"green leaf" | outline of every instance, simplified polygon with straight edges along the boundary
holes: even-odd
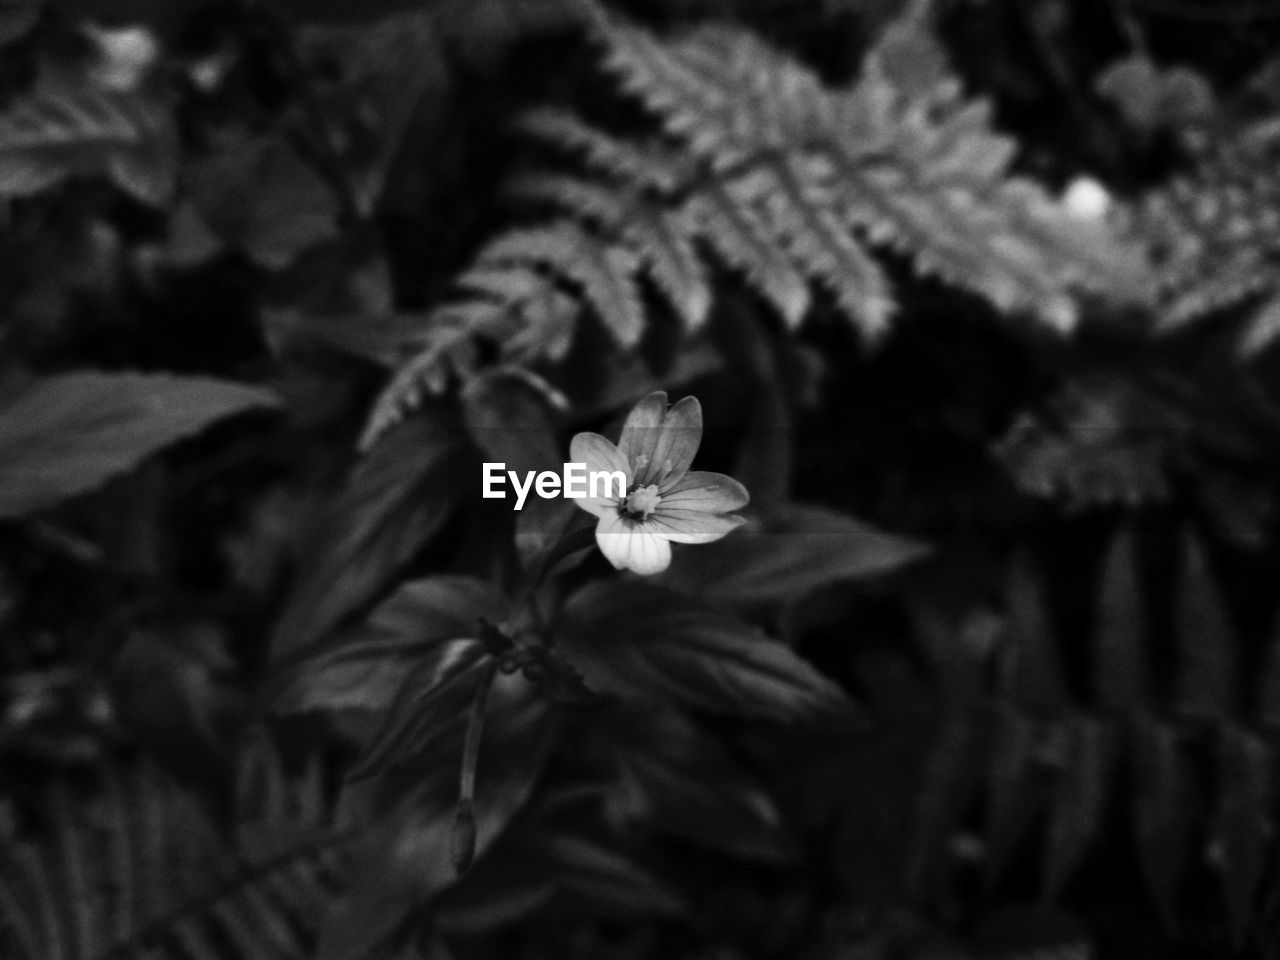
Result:
[[[594,583],[574,595],[566,606],[559,640],[561,648],[592,689],[627,699],[664,701],[715,712],[786,720],[840,709],[848,704],[838,687],[786,647],[735,618],[710,609],[697,602],[652,585],[629,582]]]
[[[303,659],[284,669],[276,684],[271,708],[278,713],[356,709],[378,712],[389,708],[411,671],[415,672],[444,654],[447,639],[474,636],[481,618],[501,619],[508,602],[490,585],[470,577],[440,576],[408,582],[377,607],[364,623],[303,652]]]
[[[449,856],[457,800],[464,731],[471,698],[459,698],[456,715],[441,699],[434,704],[429,741],[404,770],[387,772],[380,780],[348,784],[346,796],[354,802],[374,791],[380,803],[396,803],[394,814],[366,834],[365,852],[349,873],[348,893],[326,916],[317,953],[321,960],[366,960],[370,946],[459,882]],[[477,774],[474,809],[478,861],[461,882],[464,887],[485,870],[490,850],[503,836],[508,824],[528,803],[559,740],[562,719],[533,686],[519,676],[497,675],[487,701]]]
[[[982,718],[967,714],[949,714],[944,716],[928,758],[923,767],[914,810],[914,834],[906,866],[908,884],[920,895],[930,894],[939,880],[952,837],[966,815],[981,785],[990,739]]]
[[[542,265],[580,288],[582,296],[593,308],[604,326],[622,348],[634,348],[639,342],[645,330],[645,312],[636,278],[640,265],[640,257],[629,248],[613,245],[593,235],[573,221],[563,220],[544,227],[510,230],[491,241],[478,256],[477,260],[498,265],[531,264]]]
[[[43,7],[43,0],[0,0],[0,47],[24,37],[38,23]]]
[[[259,137],[191,166],[189,194],[196,210],[212,232],[265,268],[279,270],[291,264],[303,250],[338,235],[338,203],[331,189],[280,135]]]
[[[1176,931],[1178,927],[1176,897],[1186,859],[1192,815],[1192,799],[1190,795],[1190,774],[1175,727],[1141,715],[1133,721],[1131,753],[1134,779],[1132,816],[1140,866],[1167,930]]]
[[[1237,950],[1242,950],[1250,926],[1255,916],[1255,901],[1259,884],[1269,861],[1273,829],[1273,808],[1275,793],[1273,778],[1274,755],[1268,743],[1256,734],[1233,725],[1222,727],[1218,747],[1218,800],[1208,842],[1210,860],[1216,865],[1227,905],[1232,935]]]
[[[1133,377],[1112,374],[1074,379],[1050,400],[1044,413],[1020,415],[994,449],[996,455],[1007,468],[1021,490],[1033,496],[1058,499],[1071,509],[1113,504],[1130,505],[1167,500],[1171,495],[1167,464],[1186,442],[1190,424],[1185,414],[1162,398],[1140,387]]]
[[[770,862],[787,862],[796,854],[794,840],[787,831],[779,808],[764,786],[735,763],[720,744],[685,715],[674,710],[645,709],[618,709],[601,718],[597,726],[612,768],[618,772],[618,785],[607,794],[606,809],[610,819],[618,828],[675,836],[731,855]]]
[[[1096,83],[1097,92],[1114,102],[1128,122],[1144,133],[1153,133],[1164,128],[1176,129],[1208,120],[1215,106],[1213,91],[1206,79],[1193,69],[1179,66],[1161,70],[1146,54],[1136,53],[1107,67]]]
[[[310,935],[329,903],[351,833],[330,818],[330,807],[314,792],[318,779],[308,776],[300,796],[278,768],[268,776],[271,801],[261,810],[240,809],[242,827],[232,847],[204,803],[141,763],[125,777],[115,766],[87,772],[94,776],[57,781],[45,800],[52,836],[41,844],[5,841],[0,867],[0,928],[16,931],[20,960],[90,960],[143,955],[213,957],[230,945],[238,956],[290,958],[307,956]]]
[[[460,435],[450,419],[437,410],[402,423],[358,467],[347,488],[322,505],[302,531],[295,550],[300,569],[273,635],[273,652],[277,658],[287,656],[308,645],[381,591],[445,523],[463,486],[450,474],[454,457],[461,449]]]
[[[338,352],[365,359],[384,367],[394,367],[419,349],[426,317],[422,314],[401,312],[369,312],[330,314],[317,313],[290,308],[264,310],[262,316],[265,334],[276,353],[296,342],[322,344]]]
[[[458,722],[476,696],[490,666],[484,644],[470,635],[438,641],[423,652],[403,677],[395,698],[386,711],[383,724],[367,745],[359,761],[349,774],[352,779],[358,780],[392,768],[433,748],[441,738],[450,739]]]
[[[786,503],[718,542],[676,552],[671,570],[658,581],[681,592],[733,604],[755,604],[798,600],[818,587],[842,580],[863,579],[892,571],[927,556],[929,548],[921,542],[880,531],[869,524],[825,508]]]
[[[472,934],[492,930],[531,912],[555,899],[563,908],[609,917],[632,918],[648,914],[671,915],[684,911],[681,901],[645,870],[595,838],[534,823],[504,837],[487,858],[479,863],[461,884],[438,901],[438,920],[447,931]]]
[[[565,455],[557,437],[544,395],[527,380],[500,371],[486,373],[471,381],[462,392],[464,420],[472,439],[488,461],[506,463],[506,468],[522,475],[530,471],[559,470]],[[532,569],[538,558],[551,548],[576,514],[582,511],[568,499],[530,496],[515,517],[517,550],[526,569]]]
[[[986,871],[988,883],[992,884],[1002,875],[1029,829],[1033,817],[1038,813],[1044,799],[1037,780],[1037,760],[1036,753],[1040,731],[1037,723],[1007,703],[1001,703],[994,716],[995,727],[987,769],[987,839],[988,853]]]
[[[445,52],[430,12],[415,7],[360,26],[336,25],[308,26],[299,31],[298,42],[302,59],[313,69],[310,81],[320,113],[347,173],[359,214],[367,217],[376,207],[414,111],[429,89],[442,94],[449,78]]]
[[[1243,359],[1252,358],[1272,345],[1280,334],[1280,296],[1268,296],[1264,303],[1257,308],[1246,324],[1237,347],[1238,355]]]
[[[18,516],[47,508],[66,498],[93,489],[115,475],[126,472],[170,443],[199,432],[216,421],[253,408],[277,406],[274,396],[258,387],[207,378],[131,373],[106,373],[85,371],[38,378],[0,402],[0,518]]]
[[[1105,724],[1084,716],[1075,716],[1066,725],[1070,743],[1066,761],[1058,776],[1058,782],[1049,818],[1044,859],[1044,895],[1050,901],[1058,898],[1101,832],[1106,811],[1107,795],[1115,752],[1113,731]]]
[[[1145,620],[1139,586],[1138,559],[1134,531],[1126,525],[1113,540],[1103,568],[1096,627],[1094,672],[1096,693],[1103,706],[1114,711],[1142,710],[1149,702],[1150,696],[1147,663],[1145,656]]]
[[[1177,651],[1179,660],[1175,681],[1175,697],[1179,711],[1189,716],[1216,719],[1226,716],[1234,709],[1234,671],[1236,636],[1227,615],[1223,599],[1214,582],[1201,541],[1189,530],[1184,539],[1183,561],[1176,587],[1175,600]]]
[[[833,287],[849,316],[870,332],[882,328],[892,302],[881,272],[864,251],[867,242],[910,254],[920,270],[982,294],[1004,311],[1030,310],[1057,330],[1070,330],[1079,318],[1074,288],[1093,287],[1127,303],[1149,301],[1152,286],[1144,248],[1118,238],[1104,218],[1080,215],[1032,181],[1010,172],[1017,142],[992,130],[990,102],[960,97],[961,79],[946,69],[937,46],[909,26],[891,31],[865,58],[861,78],[846,88],[828,88],[814,70],[742,27],[716,23],[669,41],[602,13],[596,23],[608,48],[607,63],[623,84],[713,175],[733,188],[732,206],[738,212],[773,207],[775,224],[765,230],[770,245],[789,244],[805,272]],[[804,312],[798,298],[768,293],[790,318]],[[736,240],[719,245],[735,265],[749,247]],[[795,215],[797,206],[815,213],[805,224]],[[716,234],[745,237],[749,231],[720,228]],[[780,206],[784,196],[793,208],[789,213]]]
[[[164,205],[173,192],[177,162],[177,141],[169,108],[142,90],[119,91],[102,88],[88,76],[75,74],[64,68],[46,64],[34,88],[0,113],[0,197],[24,196],[39,192],[72,177],[90,175],[107,176],[115,185],[144,203]]]
[[[808,312],[812,302],[807,280],[781,248],[775,243],[760,215],[752,207],[736,202],[720,183],[714,183],[690,198],[679,213],[687,229],[700,236],[720,260],[730,267],[740,271],[782,318],[789,329],[797,328]]]
[[[1011,557],[1008,576],[1008,625],[1013,659],[1013,682],[1019,701],[1033,707],[1059,707],[1069,702],[1060,648],[1052,628],[1052,621],[1043,596],[1044,582],[1033,566],[1029,552],[1022,550]]]

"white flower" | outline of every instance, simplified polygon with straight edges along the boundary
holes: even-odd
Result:
[[[571,443],[572,460],[586,464],[588,473],[622,471],[628,478],[624,496],[577,499],[577,504],[599,518],[595,535],[601,550],[614,567],[649,576],[667,569],[671,560],[670,543],[705,543],[720,539],[744,521],[730,512],[748,504],[749,494],[739,482],[719,473],[688,471],[702,437],[702,412],[697,398],[687,397],[668,410],[666,393],[656,392],[643,399],[629,414],[617,445],[595,433],[579,433]]]

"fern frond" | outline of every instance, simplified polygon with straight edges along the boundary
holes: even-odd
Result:
[[[783,318],[789,330],[798,327],[809,309],[811,298],[807,280],[790,259],[773,241],[759,214],[749,206],[738,205],[720,185],[711,185],[690,198],[681,212],[683,217],[719,258],[730,267],[738,269]]]
[[[679,216],[643,195],[630,189],[564,175],[551,174],[518,178],[513,185],[514,192],[527,198],[541,200],[557,206],[564,212],[593,222],[603,231],[635,251],[639,263],[676,310],[687,330],[696,331],[704,324],[712,304],[712,294],[706,270],[694,245],[694,236]]]
[[[677,43],[667,43],[637,27],[619,22],[604,22],[602,33],[609,48],[605,65],[621,76],[623,88],[636,95],[661,120],[665,129],[719,171],[731,168],[770,146],[784,151],[811,145],[821,127],[818,119],[828,100],[816,76],[798,63],[783,56],[750,33],[723,26],[701,27]]]
[[[367,451],[384,434],[419,406],[427,396],[442,394],[453,380],[468,381],[479,366],[478,340],[496,344],[502,362],[523,367],[544,359],[558,361],[568,352],[581,306],[576,299],[557,287],[557,276],[542,269],[539,258],[519,259],[511,248],[497,247],[499,258],[493,261],[483,256],[455,282],[466,297],[433,310],[420,341],[420,350],[398,370],[376,400],[357,447]]]
[[[696,332],[704,325],[712,307],[713,297],[709,276],[695,246],[694,237],[678,213],[648,205],[641,208],[625,227],[624,236],[633,244],[650,277],[676,310],[687,331]]]
[[[366,420],[365,426],[358,443],[358,449],[368,451],[377,440],[421,405],[427,396],[443,393],[454,373],[474,370],[479,362],[474,338],[477,329],[483,329],[496,311],[492,304],[478,301],[469,305],[471,310],[447,307],[434,312],[421,349],[412,359],[398,369],[389,383],[382,390]]]
[[[883,336],[896,306],[894,292],[872,249],[885,246],[909,256],[919,269],[984,295],[1003,311],[1029,310],[1060,331],[1076,323],[1078,289],[1093,289],[1128,303],[1148,296],[1145,250],[1116,238],[1108,224],[1079,216],[1032,181],[1010,175],[1015,141],[993,131],[989,103],[965,99],[938,46],[913,19],[897,24],[867,58],[861,79],[847,88],[826,87],[813,70],[740,28],[703,27],[672,41],[607,16],[587,2],[607,51],[606,63],[659,121],[666,137],[623,140],[561,111],[537,110],[521,122],[526,133],[585,160],[586,175],[537,174],[519,179],[514,192],[558,210],[551,223],[504,232],[477,256],[473,269],[528,270],[575,289],[624,349],[637,345],[646,327],[640,282],[648,278],[673,305],[687,331],[699,330],[711,310],[711,292],[700,248],[736,271],[795,329],[811,307],[811,282],[831,290],[840,309],[868,340]],[[497,296],[510,323],[477,315],[443,335],[447,349],[430,344],[396,376],[377,404],[367,440],[447,381],[448,356],[455,347],[465,356],[461,332],[495,343],[503,358],[546,359],[528,341],[533,324],[524,304],[537,303],[558,334],[577,319],[578,310],[544,307],[553,298],[525,293]]]
[[[501,265],[537,264],[545,266],[556,274],[578,285],[584,297],[620,345],[625,348],[635,346],[644,331],[644,312],[635,278],[639,258],[629,249],[603,242],[571,221],[562,221],[548,226],[509,231],[492,241],[479,255],[479,261]]]
[[[174,948],[183,956],[225,958],[227,946],[239,957],[301,958],[310,955],[310,934],[334,895],[351,832],[328,817],[329,805],[315,796],[282,802],[297,789],[285,780],[273,754],[264,763],[276,765],[267,792],[276,797],[253,814],[264,818],[255,831],[241,832],[239,847],[229,847],[207,810],[144,763],[126,781],[114,767],[103,771],[90,795],[74,796],[62,785],[55,787],[50,805],[50,842],[23,840],[5,852],[0,871],[0,937],[10,930],[23,960],[91,960],[169,955]],[[319,781],[306,780],[304,792],[315,793]]]
[[[1032,181],[1009,175],[1014,142],[990,129],[990,105],[958,98],[959,82],[948,76],[915,87],[899,86],[888,63],[893,45],[870,53],[861,80],[848,89],[828,89],[809,69],[746,32],[727,27],[705,28],[667,44],[632,26],[602,20],[601,33],[609,47],[608,62],[632,91],[661,119],[666,130],[704,160],[716,175],[744,181],[762,168],[775,171],[764,183],[800,176],[803,196],[876,244],[889,244],[911,255],[921,269],[982,294],[1004,310],[1030,309],[1056,328],[1068,328],[1075,322],[1074,289],[1091,288],[1128,303],[1146,296],[1146,259],[1137,245],[1121,243],[1105,223],[1076,216]],[[890,32],[893,44],[903,43],[905,27]]]
[[[792,164],[781,162],[774,168],[776,189],[768,194],[764,207],[775,236],[781,238],[792,258],[806,275],[817,278],[834,293],[839,305],[854,321],[869,340],[878,339],[886,332],[895,304],[885,273],[833,211],[808,189]]]
[[[141,92],[110,90],[60,69],[46,68],[35,87],[0,114],[0,197],[23,196],[42,191],[74,176],[105,175],[117,186],[145,203],[162,204],[173,190],[176,167],[176,140],[171,118],[158,102]]]
[[[1147,196],[1137,226],[1149,235],[1160,255],[1158,277],[1160,298],[1156,332],[1167,333],[1182,329],[1204,318],[1257,296],[1260,304],[1247,316],[1238,352],[1247,359],[1272,343],[1277,329],[1275,302],[1280,295],[1280,198],[1273,185],[1277,149],[1270,140],[1251,137],[1247,129],[1202,158],[1195,170]]]
[[[562,110],[543,108],[526,112],[518,122],[518,128],[530,137],[538,139],[567,153],[581,155],[589,168],[620,181],[646,186],[664,193],[674,193],[696,174],[696,163],[668,148],[617,138],[585,122],[575,114]]]
[[[628,195],[629,191],[604,181],[596,181],[558,173],[539,173],[520,176],[511,183],[509,190],[515,197],[541,202],[554,207],[560,212],[594,224],[608,232],[617,233],[625,228],[634,208],[638,207],[642,198]]]

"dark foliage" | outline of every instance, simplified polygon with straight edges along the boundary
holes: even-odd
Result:
[[[365,4],[294,0],[0,0],[0,958],[487,960],[491,958],[1280,958],[1280,516],[1280,398],[1274,386],[1280,307],[1280,18],[1268,4],[1173,0],[379,0]],[[558,472],[572,448],[624,462],[631,487],[593,516],[569,500],[530,496],[522,509],[481,496],[483,463]]]

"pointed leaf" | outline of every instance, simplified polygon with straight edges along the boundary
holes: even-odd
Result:
[[[989,743],[989,735],[981,719],[967,714],[951,714],[944,717],[930,756],[922,771],[915,812],[916,831],[907,865],[908,882],[920,896],[931,893],[941,874],[953,835],[968,812],[981,784]]]
[[[279,270],[289,266],[307,248],[338,235],[338,203],[331,189],[281,136],[264,136],[193,166],[191,173],[191,199],[209,229],[226,243],[237,246],[255,262],[268,269]]]
[[[1143,708],[1149,701],[1148,670],[1144,653],[1145,621],[1139,587],[1136,545],[1133,531],[1126,526],[1114,539],[1104,564],[1097,615],[1095,650],[1095,692],[1104,708],[1119,711]]]
[[[1176,629],[1178,659],[1175,696],[1178,709],[1189,716],[1216,719],[1226,716],[1234,707],[1234,677],[1236,637],[1226,612],[1223,600],[1210,571],[1201,541],[1190,531],[1184,539],[1183,563],[1176,591]]]
[[[737,619],[682,596],[651,585],[625,581],[592,584],[573,596],[566,606],[561,636],[562,650],[593,690],[629,699],[666,701],[709,711],[778,719],[794,719],[849,706],[839,688],[791,650]]]
[[[477,864],[464,882],[438,900],[439,921],[446,930],[474,934],[489,931],[512,921],[553,899],[578,914],[625,918],[648,914],[673,915],[683,911],[680,900],[638,865],[593,838],[554,831],[550,826],[533,824],[503,838],[487,859]]]
[[[48,507],[67,497],[91,490],[115,475],[125,472],[172,442],[198,432],[220,419],[257,407],[274,407],[278,401],[268,392],[248,385],[205,378],[131,373],[85,372],[42,377],[28,384],[15,395],[0,399],[0,518],[19,516]]]
[[[276,658],[292,654],[335,626],[342,618],[374,597],[443,525],[463,487],[451,473],[454,456],[461,450],[461,438],[449,419],[436,410],[434,416],[424,414],[397,426],[356,470],[347,488],[323,505],[302,532],[297,553],[301,567],[272,639]]]
[[[1186,758],[1182,755],[1176,728],[1144,716],[1134,720],[1132,749],[1134,786],[1133,803],[1134,828],[1140,866],[1167,929],[1174,932],[1178,929],[1176,897],[1185,864],[1191,819],[1190,775]]]
[[[304,652],[304,658],[285,668],[276,684],[271,708],[278,713],[359,709],[378,712],[390,706],[411,670],[438,655],[448,639],[475,635],[481,618],[501,619],[509,603],[489,584],[470,577],[442,576],[412,581],[399,588],[391,597],[378,606],[364,623]]]
[[[676,553],[670,572],[660,580],[674,589],[711,600],[735,604],[753,604],[798,600],[814,589],[837,581],[867,578],[898,569],[924,557],[930,549],[922,542],[890,534],[846,515],[820,507],[786,504],[775,507],[760,520],[752,521],[719,542]]]
[[[444,738],[452,737],[458,723],[478,693],[478,686],[489,667],[487,652],[482,642],[468,635],[435,643],[404,677],[394,700],[386,711],[383,725],[371,738],[350,776],[353,781],[372,776],[431,750]]]
[[[1115,748],[1112,732],[1105,724],[1084,716],[1076,716],[1069,722],[1070,745],[1066,763],[1060,772],[1049,822],[1044,859],[1044,892],[1047,899],[1056,901],[1102,831]]]
[[[647,707],[636,711],[614,710],[607,720],[607,754],[618,774],[619,788],[610,792],[607,801],[609,818],[620,828],[651,825],[651,829],[736,856],[773,862],[785,862],[793,852],[794,842],[785,830],[781,812],[770,793],[727,754],[721,745],[685,715],[673,710],[655,711]]]
[[[1008,577],[1008,628],[1014,661],[1014,683],[1020,702],[1036,707],[1061,706],[1069,701],[1063,670],[1061,653],[1045,603],[1042,578],[1036,573],[1028,553],[1022,550],[1011,559]]]
[[[1273,773],[1274,757],[1270,746],[1260,736],[1233,725],[1222,727],[1218,748],[1218,804],[1210,830],[1209,857],[1218,869],[1236,949],[1242,949],[1255,914],[1255,901],[1259,883],[1271,857],[1275,789]]]
[[[505,469],[524,475],[531,471],[558,470],[565,459],[544,396],[526,381],[513,376],[490,373],[474,378],[462,391],[464,418],[471,438],[484,454],[486,461],[506,463]],[[517,548],[525,569],[531,569],[537,558],[551,548],[570,520],[581,511],[568,499],[530,496],[515,517]]]
[[[1000,704],[995,715],[995,728],[987,770],[987,822],[988,854],[986,868],[988,883],[994,883],[1002,874],[1015,852],[1017,845],[1025,836],[1031,821],[1044,798],[1036,782],[1036,751],[1039,734],[1038,724],[1007,704]]]

